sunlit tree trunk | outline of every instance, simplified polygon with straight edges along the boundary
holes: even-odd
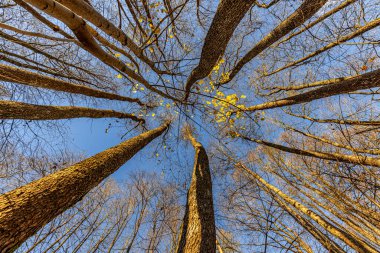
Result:
[[[310,102],[315,100],[324,98],[356,91],[358,90],[378,87],[380,84],[380,70],[376,70],[351,78],[345,78],[340,81],[334,83],[330,85],[328,85],[289,97],[252,106],[246,108],[245,110],[250,111],[262,110],[280,107],[293,105],[297,104]]]
[[[13,250],[42,227],[58,215],[66,210],[82,199],[88,192],[116,170],[154,139],[163,133],[168,128],[169,122],[159,127],[141,134],[113,147],[95,155],[83,161],[21,187],[0,196],[0,248],[1,252],[8,252]]]
[[[177,253],[202,253],[207,252],[209,253],[216,252],[216,236],[214,216],[212,192],[212,185],[208,157],[204,148],[190,133],[188,137],[189,138],[195,150],[195,157],[194,166],[190,188],[188,192],[187,201],[184,219],[183,221],[181,234],[177,250]]]
[[[353,249],[360,253],[365,253],[369,252],[374,253],[378,252],[378,251],[359,238],[355,236],[348,233],[342,229],[335,226],[330,222],[302,204],[289,196],[276,187],[270,184],[257,174],[246,167],[242,164],[238,164],[237,167],[241,169],[248,174],[266,188],[271,194],[275,196],[281,206],[285,203],[294,207],[298,211],[303,214],[307,216],[318,224],[332,235],[341,240],[348,245]]]
[[[13,82],[27,85],[37,87],[60,91],[94,97],[99,98],[132,102],[135,102],[141,105],[143,105],[138,99],[126,97],[94,89],[83,85],[75,84],[58,79],[32,72],[22,69],[0,64],[0,80],[9,82]]]
[[[233,79],[236,75],[242,68],[246,64],[274,43],[293,30],[301,25],[310,18],[322,8],[327,1],[328,0],[305,0],[298,9],[282,22],[267,35],[250,50],[236,65],[231,71],[228,79],[223,82],[224,83],[228,82]]]
[[[8,101],[0,101],[0,119],[16,119],[39,120],[55,120],[60,119],[83,118],[128,118],[137,121],[144,122],[144,119],[140,118],[128,113],[119,112],[111,110],[104,110],[88,108],[84,107],[64,106],[50,106],[29,104],[20,102]]]
[[[136,45],[133,40],[126,35],[123,30],[117,27],[107,19],[89,4],[85,1],[81,0],[56,0],[61,4],[90,22],[107,34],[112,37],[118,41],[123,45],[127,46],[136,56],[142,60],[148,65],[155,71],[159,74],[168,73],[164,71],[161,71],[155,67],[153,62],[145,56],[143,50]]]
[[[219,4],[211,25],[206,36],[198,66],[193,70],[187,81],[186,86],[185,101],[188,97],[192,86],[196,81],[205,77],[210,73],[220,57],[222,56],[236,28],[255,1],[251,0],[222,0]]]

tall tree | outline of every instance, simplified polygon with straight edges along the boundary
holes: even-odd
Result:
[[[210,73],[217,62],[223,55],[228,43],[232,36],[234,31],[238,25],[255,1],[251,0],[222,0],[219,4],[212,22],[205,39],[202,50],[201,57],[199,63],[191,73],[185,85],[185,100],[187,100],[190,93],[191,88],[196,81],[205,77]]]
[[[82,199],[88,192],[116,170],[143,148],[153,140],[164,132],[169,127],[169,123],[165,123],[159,127],[141,134],[122,143],[74,165],[47,176],[0,196],[0,221],[1,225],[0,234],[0,249],[4,252],[14,250],[29,237],[36,233],[39,229],[55,217]]]
[[[215,226],[196,217],[211,215],[199,202],[206,202],[220,214],[211,219],[218,224],[217,237],[222,252],[311,252],[380,251],[380,204],[378,200],[380,155],[379,142],[380,111],[378,106],[379,84],[379,0],[370,1],[344,0],[339,1],[313,0],[280,1],[224,0],[220,1],[184,0],[128,0],[124,1],[76,0],[15,0],[0,2],[0,190],[10,191],[56,171],[51,155],[66,152],[64,143],[71,139],[64,132],[65,126],[82,117],[99,118],[127,118],[155,126],[161,118],[173,117],[173,129],[179,129],[184,121],[191,122],[209,148],[207,155],[197,146],[192,183],[189,190],[182,174],[191,162],[178,132],[170,131],[162,145],[142,155],[144,159],[152,154],[157,162],[155,180],[171,183],[167,193],[189,191],[187,210],[182,232],[178,220],[167,218],[177,216],[181,209],[172,212],[171,201],[161,201],[165,194],[156,187],[147,187],[145,180],[138,180],[131,209],[120,199],[118,193],[107,188],[108,194],[98,195],[90,201],[72,203],[61,208],[62,214],[24,243],[18,251],[100,251],[111,252],[117,248],[123,251],[176,252],[178,240],[184,252],[187,246],[196,251],[215,252],[214,237],[207,244],[205,239],[214,236],[199,228]],[[137,131],[134,122],[115,120],[105,130],[98,127],[93,136],[106,145],[117,129],[121,136]],[[228,150],[228,154],[247,165],[255,175],[238,173],[235,165],[220,150]],[[213,204],[207,156],[215,169],[213,189],[216,200]],[[120,100],[140,104],[127,113],[119,110]],[[70,93],[91,97],[91,108],[78,107],[86,102]],[[69,184],[66,195],[60,199],[79,198]],[[101,173],[95,169],[86,172],[89,178],[97,178]],[[28,231],[29,223],[20,218],[19,226]],[[115,204],[111,207],[100,202],[104,199],[113,199]],[[32,195],[28,201],[39,203],[40,199]],[[53,214],[54,205],[45,208]],[[31,203],[25,210],[35,210]],[[70,122],[54,120],[70,118]],[[18,233],[11,239],[17,242]],[[197,172],[206,172],[200,177]]]
[[[49,106],[29,104],[20,102],[8,101],[0,101],[0,118],[5,119],[17,119],[40,120],[50,120],[61,119],[80,118],[84,117],[93,118],[104,118],[108,117],[123,118],[127,118],[144,123],[144,119],[140,118],[128,113],[124,113],[111,110],[104,110],[81,107],[67,106]]]
[[[185,131],[186,138],[188,138],[195,150],[194,165],[190,187],[187,196],[187,200],[185,213],[181,230],[181,233],[177,249],[177,253],[188,252],[216,252],[216,234],[213,203],[211,175],[209,165],[208,157],[205,149],[193,136],[190,128],[186,128]]]
[[[59,91],[67,92],[69,93],[80,94],[93,97],[100,98],[115,100],[125,101],[138,103],[140,105],[144,105],[139,99],[126,97],[106,92],[81,85],[68,82],[42,75],[32,72],[21,69],[0,64],[0,80],[4,81],[17,83]]]

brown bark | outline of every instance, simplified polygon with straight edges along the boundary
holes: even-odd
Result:
[[[246,167],[242,164],[238,164],[237,167],[242,169],[255,179],[261,184],[274,196],[279,200],[279,205],[283,202],[294,207],[298,211],[302,213],[311,219],[318,224],[332,235],[341,240],[348,245],[353,249],[360,253],[374,253],[378,252],[378,251],[357,237],[355,237],[340,228],[335,226],[331,223],[299,202],[290,197],[276,187],[270,184],[257,174]]]
[[[58,77],[66,78],[66,79],[78,81],[78,82],[90,84],[89,82],[83,79],[77,77],[73,75],[68,75],[60,73],[55,69],[52,69],[47,66],[43,66],[45,65],[21,56],[8,52],[4,51],[2,52],[13,57],[17,57],[17,58],[22,60],[28,62],[28,64],[22,63],[19,61],[17,61],[0,54],[0,60],[3,61],[7,62],[19,67],[30,69],[45,73]]]
[[[0,100],[0,119],[14,119],[37,120],[56,120],[60,119],[83,118],[128,118],[132,120],[141,122],[145,122],[145,120],[128,113],[124,113],[111,110],[105,110],[88,108],[84,107],[64,106],[50,106],[29,104],[20,102],[8,101]]]
[[[160,135],[168,128],[169,124],[167,123],[157,128],[151,130],[130,139],[120,144],[95,155],[83,161],[21,187],[0,196],[0,248],[1,252],[8,252],[13,250],[55,217],[69,208],[82,199],[88,192],[116,170],[154,139]]]
[[[251,0],[222,0],[218,6],[216,13],[206,36],[198,66],[192,71],[187,81],[185,89],[185,100],[187,100],[189,96],[191,87],[196,81],[205,77],[210,73],[220,57],[223,55],[229,41],[235,29],[243,18],[247,11],[248,11],[255,1]]]
[[[380,86],[380,69],[352,78],[346,79],[340,82],[335,83],[331,85],[327,85],[310,91],[293,96],[274,101],[248,107],[243,110],[248,111],[252,111],[268,109],[286,106],[308,102],[319,99],[336,95],[342,94],[346,94],[350,92],[358,90],[367,89]]]
[[[183,221],[181,234],[177,250],[177,253],[209,253],[216,252],[216,234],[214,216],[211,177],[208,158],[207,154],[203,146],[190,134],[189,138],[195,150],[195,157],[194,166],[190,188],[188,192],[185,214]]]
[[[70,93],[80,94],[93,97],[124,101],[133,102],[137,103],[140,105],[144,105],[139,99],[126,97],[94,89],[83,85],[75,84],[47,76],[40,75],[40,74],[9,66],[0,64],[0,80],[5,81],[18,83],[36,87],[46,88],[58,91],[62,91]]]
[[[87,25],[85,21],[81,17],[77,15],[73,12],[62,5],[52,0],[24,0],[28,3],[43,11],[47,14],[63,22],[70,28],[86,50],[100,60],[106,64],[117,69],[137,81],[144,85],[146,88],[151,90],[164,97],[178,101],[178,100],[163,92],[150,85],[149,82],[129,68],[120,60],[104,51],[96,42]]]
[[[279,205],[300,225],[314,237],[328,252],[335,253],[345,253],[345,252],[337,243],[332,240],[310,222],[301,215],[298,213],[288,205],[279,199],[278,197],[274,196],[274,198]]]
[[[332,185],[329,183],[322,177],[318,177],[318,180],[314,177],[311,176],[315,171],[309,167],[305,167],[309,170],[305,172],[305,169],[301,169],[296,166],[281,166],[281,170],[286,171],[291,175],[295,177],[298,183],[301,183],[305,187],[330,203],[334,204],[337,208],[341,210],[342,214],[345,213],[351,218],[358,220],[362,224],[372,230],[374,234],[380,235],[380,231],[376,226],[380,225],[378,216],[373,209],[369,209],[353,198],[351,196],[347,195],[345,189],[341,190],[336,187],[336,185]],[[312,182],[312,185],[309,183]]]
[[[270,46],[284,36],[294,29],[301,25],[307,20],[313,16],[328,0],[305,0],[297,10],[275,28],[259,42],[243,57],[231,71],[228,79],[222,83],[226,83],[233,79],[243,66]]]
[[[61,30],[59,26],[50,21],[46,18],[41,15],[33,8],[22,0],[14,0],[17,4],[33,15],[38,20],[46,25],[55,32],[57,32],[69,39],[74,39],[73,37],[62,30]]]
[[[347,0],[335,8],[325,13],[317,19],[314,21],[304,26],[296,32],[293,33],[287,37],[272,46],[275,47],[276,47],[282,43],[283,43],[300,34],[308,30],[317,24],[321,22],[332,15],[339,12],[341,10],[358,1],[359,0]]]
[[[124,46],[126,46],[131,49],[132,52],[149,66],[156,72],[159,74],[168,74],[168,72],[162,71],[156,68],[151,60],[146,57],[141,49],[134,43],[132,39],[127,36],[122,30],[118,28],[97,11],[89,4],[82,0],[56,0],[61,4],[80,16],[87,20],[93,24],[104,32],[118,41]]]
[[[376,228],[370,225],[370,229],[366,229],[367,224],[363,224],[363,221],[359,219],[348,210],[347,206],[342,205],[341,201],[338,200],[331,197],[331,191],[329,195],[328,195],[319,190],[312,187],[308,184],[308,180],[306,180],[300,176],[301,173],[294,168],[288,169],[287,166],[283,166],[277,163],[280,167],[282,171],[287,171],[291,175],[295,177],[297,184],[294,183],[281,173],[276,171],[274,174],[283,180],[289,185],[290,185],[298,192],[302,194],[306,197],[306,200],[312,208],[319,211],[319,213],[324,214],[326,210],[342,221],[347,225],[344,226],[346,231],[354,236],[360,235],[370,241],[375,245],[379,244],[379,242],[375,235],[378,234]],[[326,204],[322,201],[316,198],[306,190],[303,190],[303,188],[298,186],[298,184],[301,184],[312,192],[317,194],[323,199],[330,204]],[[316,180],[310,180],[315,184],[316,184]],[[332,223],[338,226],[340,225],[336,223],[332,221]]]
[[[350,76],[346,77],[342,77],[329,79],[317,81],[310,83],[302,84],[298,85],[284,86],[276,86],[268,88],[269,89],[274,90],[270,92],[270,96],[271,95],[280,91],[300,90],[302,89],[313,88],[321,86],[331,85],[337,83],[342,82],[342,81],[351,79],[357,77],[355,76]]]

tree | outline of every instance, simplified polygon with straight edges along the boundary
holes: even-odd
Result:
[[[203,146],[193,136],[189,127],[184,130],[185,137],[189,139],[195,150],[194,166],[192,176],[190,187],[187,196],[186,208],[181,229],[181,233],[177,251],[178,253],[185,252],[216,252],[216,238],[212,192],[212,184],[208,158],[207,154]]]
[[[379,49],[380,1],[354,0],[328,1],[324,0],[270,1],[236,0],[208,1],[128,0],[124,1],[74,0],[5,0],[0,5],[0,182],[4,218],[0,218],[2,226],[7,249],[20,246],[19,252],[37,250],[48,252],[111,251],[181,252],[185,251],[230,252],[376,252],[380,251],[379,155]],[[89,143],[87,153],[70,157],[78,152],[71,144],[71,127],[78,127],[79,118],[89,118],[102,126],[96,126],[96,139],[101,141],[105,151],[87,159],[83,158],[95,148]],[[135,154],[141,158],[138,165],[155,171],[150,174],[128,177],[125,192],[118,180],[95,187]],[[188,124],[192,129],[187,135],[195,150],[195,157],[182,139],[179,129]],[[74,180],[72,170],[79,167],[87,176],[80,181]],[[132,139],[110,149],[107,143],[124,137]],[[144,146],[167,130],[168,134],[156,145]],[[25,194],[27,200],[12,208],[9,198],[22,201]],[[151,131],[167,118],[171,118],[171,128],[166,124]],[[147,141],[134,143],[136,150],[130,151],[130,143],[137,138]],[[60,191],[54,192],[58,174]],[[192,136],[198,132],[202,145]],[[17,236],[13,224],[22,228]],[[85,165],[97,158],[93,166]]]
[[[124,142],[108,150],[102,152],[94,156],[74,165],[16,189],[1,196],[0,207],[1,219],[1,243],[2,251],[11,250],[18,246],[40,228],[52,219],[80,200],[87,193],[109,175],[116,170],[147,144],[155,138],[163,133],[168,127],[170,123],[166,123],[161,126]]]

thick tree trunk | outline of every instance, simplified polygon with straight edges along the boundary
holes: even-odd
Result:
[[[251,0],[222,0],[219,4],[211,25],[206,36],[198,66],[193,70],[187,81],[185,89],[186,90],[185,97],[186,101],[188,97],[192,86],[196,81],[205,77],[210,73],[220,57],[223,55],[229,41],[235,29],[248,11],[255,1]]]
[[[138,100],[140,99],[126,97],[94,89],[83,85],[75,84],[58,79],[36,73],[13,67],[2,64],[0,64],[0,80],[10,82],[18,83],[26,85],[60,91],[94,97],[99,98],[132,102],[138,103],[140,105],[144,105]]]
[[[237,64],[232,70],[227,81],[226,79],[223,83],[226,83],[233,79],[236,74],[240,71],[243,66],[270,46],[284,36],[293,30],[301,25],[310,18],[323,7],[327,0],[305,0],[299,8],[295,12],[282,22],[267,35],[250,50]]]
[[[374,253],[378,252],[378,251],[359,238],[348,233],[342,229],[336,226],[313,211],[294,199],[290,197],[276,187],[270,184],[257,174],[246,167],[242,164],[239,164],[236,166],[246,172],[266,188],[271,194],[277,198],[280,205],[284,203],[292,206],[299,212],[305,215],[315,222],[327,231],[332,235],[341,240],[353,249],[360,253]]]
[[[214,216],[212,190],[211,174],[210,173],[208,157],[206,152],[202,145],[198,142],[190,134],[189,138],[195,150],[195,157],[194,166],[190,188],[188,192],[186,208],[181,234],[177,250],[177,253],[216,253],[216,234]]]
[[[145,120],[128,113],[124,113],[111,110],[104,110],[88,108],[84,107],[64,106],[50,106],[29,104],[20,102],[8,101],[0,100],[0,119],[15,119],[38,120],[56,120],[60,119],[83,118],[128,118],[132,120],[141,122],[145,122]]]
[[[151,130],[130,139],[120,144],[95,155],[83,161],[9,192],[0,196],[0,248],[1,252],[9,252],[15,249],[23,242],[50,221],[82,199],[88,192],[116,170],[154,139],[163,133],[168,128],[169,122],[157,128]]]

